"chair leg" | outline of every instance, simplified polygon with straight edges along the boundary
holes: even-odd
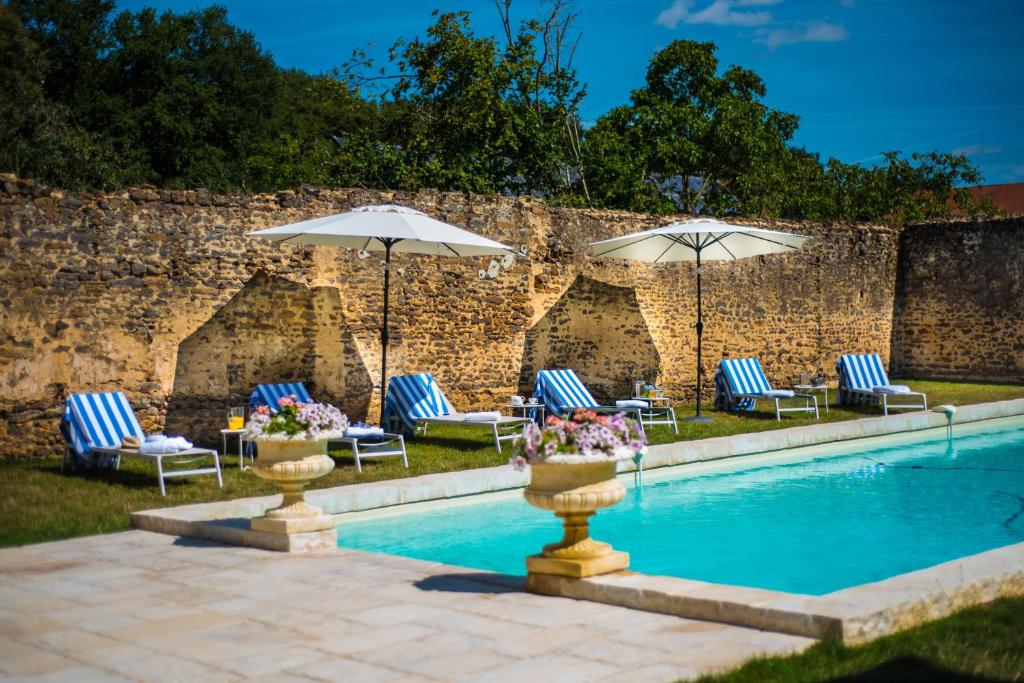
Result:
[[[814,411],[816,419],[816,420],[820,420],[820,416],[818,404],[816,396],[812,396],[812,399],[814,403]]]
[[[884,416],[888,416],[887,396],[883,394],[882,398],[883,408],[883,412]]]
[[[215,449],[213,455],[214,458],[217,477],[219,487],[223,488],[223,482],[222,477],[221,466],[219,460],[219,456]],[[240,450],[240,460],[242,455]]]
[[[669,414],[671,418],[674,434],[678,434],[678,427],[675,414],[673,408],[669,408]]]
[[[159,486],[162,496],[166,496],[164,476],[163,474],[162,459],[159,455],[158,457],[157,455],[156,462],[158,473]]]
[[[780,410],[779,399],[774,399],[774,400],[776,419],[781,422],[781,415]]]
[[[404,441],[404,436],[399,435],[399,441],[402,453],[402,460],[404,468],[408,470],[408,462],[406,449]]]
[[[502,451],[500,440],[498,432],[497,423],[492,423],[492,430],[496,449],[499,455]]]
[[[357,470],[358,473],[362,473],[360,456],[359,449],[357,441],[353,441],[351,445],[354,457]]]

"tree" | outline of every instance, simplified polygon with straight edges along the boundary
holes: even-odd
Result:
[[[534,194],[549,197],[570,194],[579,176],[574,170],[569,135],[583,91],[571,68],[571,48],[564,47],[574,16],[563,1],[554,3],[546,19],[523,22],[514,32],[508,15],[509,1],[498,4],[506,36],[503,47],[496,38],[475,36],[468,11],[440,14],[423,38],[398,43],[391,49],[391,68],[374,74],[372,63],[359,52],[342,73],[355,90],[382,80],[394,82],[380,96],[382,123],[377,141],[362,139],[352,145],[373,146],[390,159],[391,181],[413,189],[422,185],[482,193]]]
[[[632,92],[631,103],[603,115],[586,135],[584,143],[584,164],[597,204],[660,212],[675,211],[723,214],[735,212],[743,201],[738,192],[753,178],[773,173],[787,150],[786,144],[797,128],[798,117],[769,108],[761,102],[766,90],[762,80],[753,72],[734,65],[719,76],[714,44],[689,41],[675,41],[655,55],[648,68],[645,87]]]

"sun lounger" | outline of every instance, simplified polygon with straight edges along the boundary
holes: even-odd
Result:
[[[912,391],[908,386],[890,384],[880,357],[876,354],[847,354],[841,356],[836,366],[839,379],[838,398],[839,405],[854,404],[882,404],[884,416],[890,409],[901,410],[927,409],[927,399],[925,393]],[[906,397],[916,399],[910,403],[889,403],[891,397]]]
[[[497,451],[501,452],[501,442],[518,438],[522,435],[524,427],[532,421],[528,418],[464,413],[456,412],[429,372],[410,375],[390,377],[385,402],[384,423],[389,430],[413,434],[418,433],[425,434],[429,424],[454,424],[485,428],[491,431]]]
[[[571,369],[560,369],[556,370],[542,370],[538,372],[533,395],[543,402],[549,415],[564,416],[579,408],[583,408],[605,413],[625,412],[639,422],[642,430],[644,425],[664,424],[671,425],[677,434],[678,430],[673,407],[662,405],[654,405],[649,401],[622,401],[620,405],[601,405],[593,397],[587,388]]]
[[[346,431],[345,436],[337,439],[331,439],[331,443],[343,443],[351,449],[358,473],[362,471],[361,464],[362,459],[390,457],[400,457],[407,470],[408,460],[403,435],[390,433],[378,428],[360,428],[352,427]],[[311,395],[302,382],[295,383],[260,384],[255,387],[249,400],[249,407],[268,406],[272,412],[277,412],[279,398],[294,396],[296,401],[302,403],[314,402]]]
[[[215,450],[195,448],[169,453],[142,453],[139,448],[121,448],[125,437],[131,437],[143,444],[144,434],[123,391],[99,393],[73,394],[67,399],[60,426],[66,445],[62,467],[76,464],[118,466],[122,457],[140,458],[156,463],[160,492],[166,496],[165,483],[166,478],[206,474],[216,474],[219,486],[223,486],[218,454]],[[164,470],[164,462],[184,464],[213,456],[213,467],[184,470]]]
[[[721,410],[753,410],[757,400],[773,401],[776,419],[781,421],[781,412],[813,412],[817,420],[819,413],[816,395],[798,393],[788,390],[775,390],[770,385],[757,358],[721,359],[715,375],[716,397],[716,407]],[[787,399],[802,399],[805,405],[781,408],[780,401]]]
[[[302,403],[312,402],[312,398],[302,382],[295,383],[267,384],[257,384],[249,399],[249,407],[253,408],[266,405],[273,412],[277,412],[278,406],[278,400],[285,397],[294,396],[296,401]]]

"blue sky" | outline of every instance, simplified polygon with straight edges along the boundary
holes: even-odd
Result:
[[[713,40],[718,46],[722,65],[738,64],[758,72],[767,83],[769,104],[802,117],[795,143],[847,162],[875,162],[880,151],[964,151],[981,167],[987,183],[1024,182],[1024,0],[577,0],[581,41],[575,65],[589,92],[582,111],[585,120],[592,120],[610,108],[628,101],[629,91],[642,84],[649,57],[673,39]],[[470,9],[478,34],[500,30],[492,0],[222,0],[232,22],[252,32],[281,65],[317,73],[342,64],[358,46],[382,60],[395,38],[419,35],[431,22],[431,10]],[[119,8],[135,10],[145,6],[182,11],[212,4],[194,0],[118,0]],[[539,0],[514,0],[513,16],[524,19],[535,14]]]

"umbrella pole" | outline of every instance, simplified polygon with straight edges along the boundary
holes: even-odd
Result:
[[[696,415],[684,419],[688,422],[707,423],[712,422],[711,418],[702,415],[702,335],[703,331],[702,308],[701,263],[701,250],[698,246],[696,250],[696,277],[697,299],[697,321],[696,325],[697,341],[697,367],[696,390]]]
[[[389,328],[388,324],[389,312],[389,280],[391,256],[391,249],[395,241],[388,239],[383,241],[385,248],[384,286],[383,293],[383,323],[381,329],[381,347],[382,351],[381,370],[380,424],[383,428],[386,395],[387,365],[387,350],[389,338]]]

